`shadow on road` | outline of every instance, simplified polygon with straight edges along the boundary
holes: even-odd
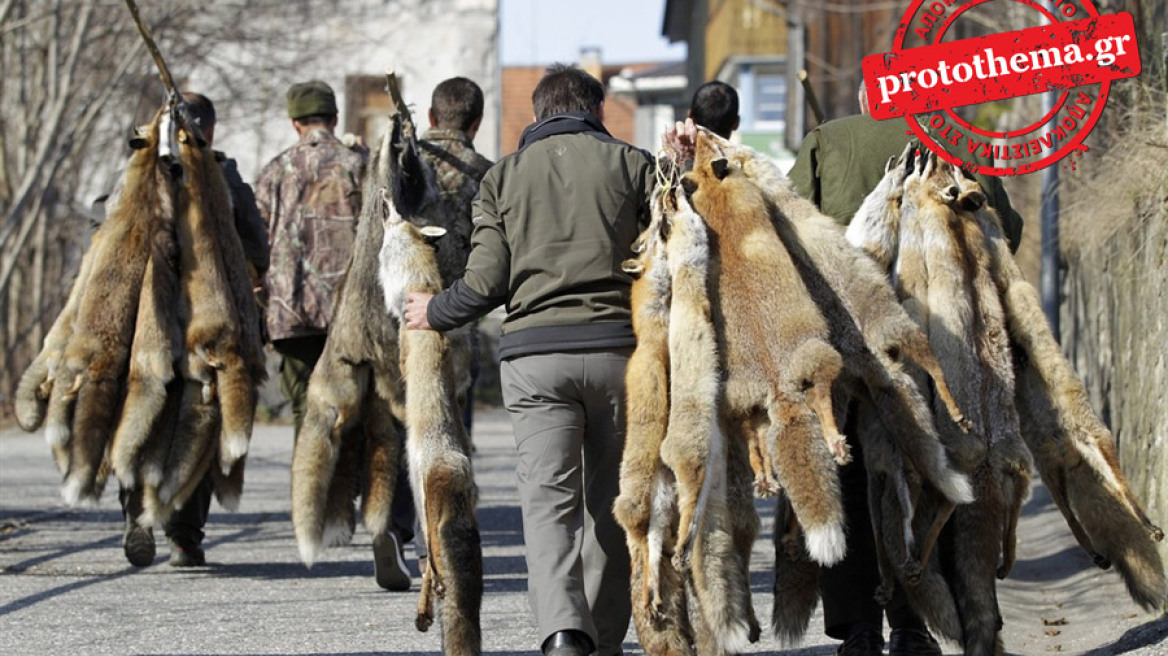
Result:
[[[1083,656],[1111,656],[1128,653],[1141,648],[1159,644],[1168,639],[1168,615],[1156,620],[1128,630],[1116,641],[1108,645],[1104,645],[1084,653]]]
[[[108,582],[136,573],[137,569],[127,565],[126,569],[110,575],[88,578],[59,586],[30,595],[10,602],[0,607],[0,617],[29,607],[41,602],[85,588],[95,584]]]

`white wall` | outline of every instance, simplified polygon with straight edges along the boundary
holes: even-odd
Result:
[[[459,75],[472,79],[482,87],[485,97],[485,117],[474,143],[477,150],[493,160],[498,154],[500,79],[498,52],[498,0],[346,0],[342,2],[320,0],[307,17],[294,18],[307,23],[321,49],[298,57],[299,67],[287,72],[287,80],[258,80],[253,84],[264,89],[262,106],[248,115],[231,114],[230,99],[221,100],[210,92],[220,110],[220,127],[216,133],[216,146],[238,160],[243,178],[252,182],[264,164],[296,140],[285,110],[284,92],[290,82],[320,78],[336,90],[338,107],[345,112],[345,78],[350,75],[381,75],[392,66],[402,83],[404,97],[419,125],[425,128],[431,92],[440,81]],[[214,81],[196,82],[194,86],[213,89]]]

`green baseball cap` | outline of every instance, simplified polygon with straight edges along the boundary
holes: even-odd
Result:
[[[290,87],[287,93],[288,114],[293,120],[316,115],[334,115],[338,114],[334,91],[328,84],[318,79],[296,84]]]

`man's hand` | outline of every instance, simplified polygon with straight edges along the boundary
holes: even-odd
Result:
[[[683,122],[677,122],[665,132],[663,143],[667,154],[677,163],[683,165],[693,159],[696,140],[696,126],[690,117]]]
[[[405,310],[406,326],[409,329],[432,330],[427,318],[428,306],[434,295],[422,293],[412,292],[407,295],[407,301]]]

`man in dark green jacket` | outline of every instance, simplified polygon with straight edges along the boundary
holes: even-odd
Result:
[[[844,561],[821,571],[820,584],[826,635],[844,641],[837,652],[842,656],[881,656],[883,647],[883,617],[886,612],[890,627],[889,656],[939,656],[942,652],[920,618],[909,606],[900,589],[884,609],[875,601],[873,592],[880,583],[867,500],[867,477],[859,444],[852,443],[853,461],[840,469],[849,546]],[[911,139],[903,120],[877,121],[867,114],[866,97],[862,86],[859,93],[862,114],[830,121],[812,130],[805,138],[789,176],[797,191],[843,225],[849,223],[867,195],[882,179],[888,158],[899,156]],[[999,179],[979,174],[976,178],[1001,216],[1011,249],[1016,250],[1022,234],[1022,219],[1012,207]],[[852,415],[843,433],[857,435]]]
[[[649,198],[655,178],[651,155],[613,138],[602,125],[604,90],[599,81],[573,66],[553,65],[535,89],[532,97],[536,122],[524,131],[518,152],[501,159],[484,177],[474,206],[472,248],[464,277],[436,297],[411,293],[406,312],[408,328],[448,330],[475,319],[502,303],[507,308],[499,349],[504,400],[513,424],[519,459],[517,474],[525,535],[530,601],[537,620],[544,653],[557,656],[618,655],[630,620],[629,559],[623,533],[612,514],[624,441],[624,370],[635,343],[629,304],[631,280],[620,268],[640,230],[647,224]]]

